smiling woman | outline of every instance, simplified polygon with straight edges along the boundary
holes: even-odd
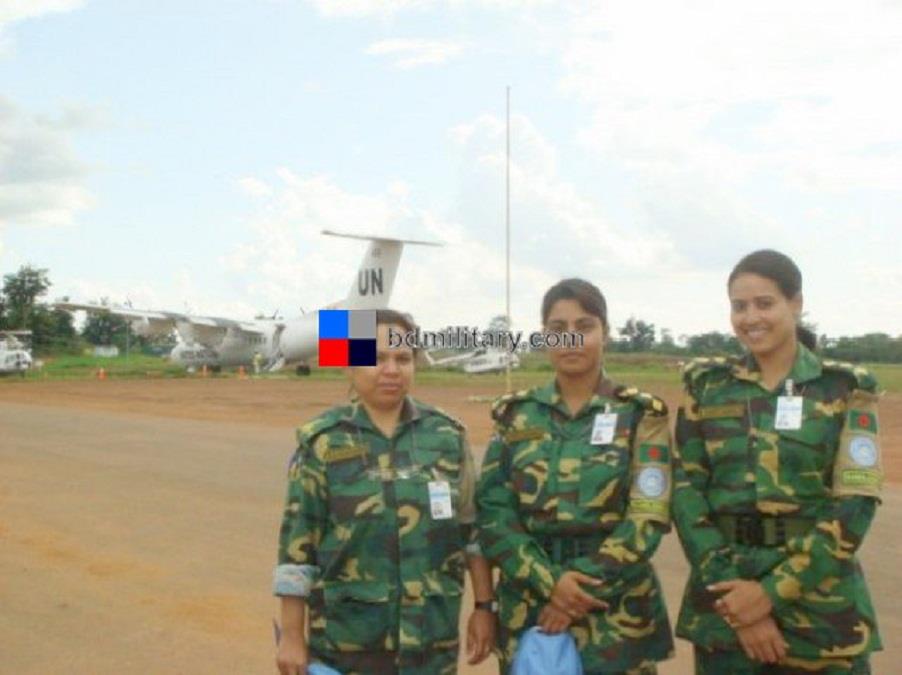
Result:
[[[876,381],[864,368],[822,360],[814,352],[814,336],[798,325],[803,306],[801,273],[790,258],[774,250],[750,253],[736,265],[728,281],[732,326],[748,354],[736,359],[698,359],[684,371],[685,399],[677,417],[673,510],[675,523],[692,568],[676,632],[695,644],[696,673],[869,673],[869,653],[882,647],[873,609],[856,553],[873,517],[883,477],[877,434]]]

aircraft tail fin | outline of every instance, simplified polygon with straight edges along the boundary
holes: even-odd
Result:
[[[356,235],[324,230],[323,234],[348,238],[368,240],[370,243],[358,270],[357,277],[353,283],[347,297],[335,305],[344,309],[378,309],[388,307],[404,244],[439,246],[442,244],[423,241],[394,239],[375,236]]]

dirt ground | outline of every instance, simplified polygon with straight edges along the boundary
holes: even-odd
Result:
[[[346,396],[346,386],[337,381],[231,380],[0,382],[0,673],[273,673],[272,621],[278,605],[268,592],[284,487],[284,467],[292,450],[293,427]],[[902,507],[902,394],[889,394],[880,405],[883,446],[891,485],[861,553],[877,608],[886,650],[873,658],[874,673],[894,673],[902,653],[896,636],[902,634],[902,608],[898,603],[901,575],[902,534],[896,526]],[[468,424],[475,449],[483,448],[490,434],[487,403],[468,400],[468,396],[498,394],[494,387],[475,381],[471,387],[420,387],[416,395],[461,417]],[[671,613],[676,611],[687,570],[675,536],[669,536],[655,558]],[[690,649],[679,640],[677,658],[661,664],[661,674],[691,673]],[[491,663],[460,672],[479,675],[497,672]],[[678,390],[658,390],[675,407]]]

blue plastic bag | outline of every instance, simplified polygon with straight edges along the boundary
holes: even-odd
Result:
[[[522,636],[509,675],[584,675],[582,663],[573,638],[568,631],[553,635],[544,633],[536,626],[526,631]]]

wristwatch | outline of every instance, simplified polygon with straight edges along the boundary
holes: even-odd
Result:
[[[488,611],[496,615],[498,611],[498,605],[497,600],[493,599],[492,600],[480,601],[476,601],[474,604],[474,609]]]

